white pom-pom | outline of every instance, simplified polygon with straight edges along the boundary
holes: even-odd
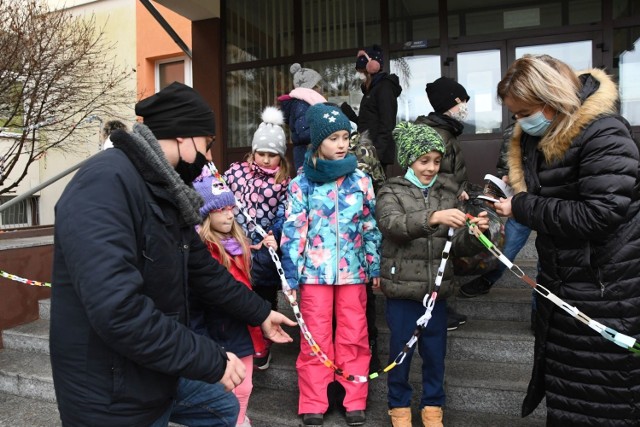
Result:
[[[291,74],[295,74],[297,72],[302,68],[300,64],[299,63],[295,63],[290,66],[290,72]]]
[[[284,123],[284,119],[282,111],[275,107],[270,106],[266,107],[261,116],[262,122],[267,124],[271,124],[280,126]]]

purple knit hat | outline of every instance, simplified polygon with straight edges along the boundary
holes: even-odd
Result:
[[[193,182],[193,187],[200,195],[204,199],[204,204],[200,209],[200,214],[203,219],[207,217],[211,211],[218,210],[230,206],[235,206],[235,198],[233,193],[225,183],[213,176],[207,167],[205,167],[202,174]]]

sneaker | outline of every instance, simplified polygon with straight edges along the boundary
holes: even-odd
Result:
[[[254,364],[254,368],[258,369],[259,370],[265,370],[269,368],[272,355],[270,351],[266,350],[265,352],[261,353],[255,353],[254,356],[253,360]]]
[[[447,329],[448,331],[452,331],[458,329],[461,324],[460,324],[459,320],[456,319],[452,317],[448,317],[447,320]]]
[[[483,277],[480,276],[466,283],[459,288],[459,294],[461,297],[472,298],[489,292],[493,284]]]
[[[457,320],[460,325],[462,325],[466,324],[467,316],[459,313],[448,307],[447,314],[448,317],[452,317]]]
[[[346,414],[346,419],[347,425],[352,426],[356,426],[363,425],[365,422],[366,418],[364,410],[356,410],[354,411],[347,411]]]
[[[252,425],[249,418],[245,415],[244,421],[241,423],[236,424],[236,427],[252,427]]]
[[[309,427],[321,427],[323,424],[323,414],[319,413],[312,413],[308,414],[302,414],[303,425]]]

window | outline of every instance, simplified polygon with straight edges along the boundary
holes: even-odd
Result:
[[[614,31],[614,70],[618,75],[621,109],[621,113],[632,125],[636,126],[640,125],[640,81],[638,77],[640,74],[640,27],[633,27]]]
[[[175,81],[191,86],[192,85],[191,60],[186,57],[180,57],[178,58],[171,58],[157,61],[155,69],[156,74],[155,78],[156,86],[156,92],[160,91]]]
[[[1,212],[0,219],[0,228],[26,227],[29,226],[39,225],[39,199],[36,195],[23,200],[16,204]],[[14,196],[0,196],[0,205],[5,203],[15,198]]]
[[[419,52],[412,52],[415,56],[401,56],[392,59],[390,66],[391,72],[398,75],[402,89],[401,95],[398,99],[398,120],[405,121],[414,121],[419,115],[428,115],[433,109],[426,94],[426,84],[432,82],[441,76],[440,63],[440,57],[437,50],[422,50]]]

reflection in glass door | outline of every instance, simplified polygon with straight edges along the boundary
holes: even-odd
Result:
[[[502,76],[501,63],[501,50],[496,49],[464,52],[457,53],[457,81],[464,86],[470,96],[469,107],[469,116],[465,124],[464,133],[469,134],[478,134],[499,133],[502,125],[502,107],[498,102],[496,96],[496,87]]]
[[[427,115],[434,110],[428,100],[425,89],[427,83],[432,82],[441,76],[440,67],[440,55],[420,55],[418,56],[408,56],[395,59],[390,62],[390,68],[391,72],[397,74],[401,80],[402,92],[398,100],[398,112],[397,116],[399,121],[414,121],[419,115]]]
[[[525,54],[546,54],[558,59],[566,63],[576,70],[585,70],[593,67],[592,55],[592,40],[584,40],[582,41],[569,42],[563,43],[545,44],[526,46],[520,46],[515,48],[515,57],[520,58]]]

